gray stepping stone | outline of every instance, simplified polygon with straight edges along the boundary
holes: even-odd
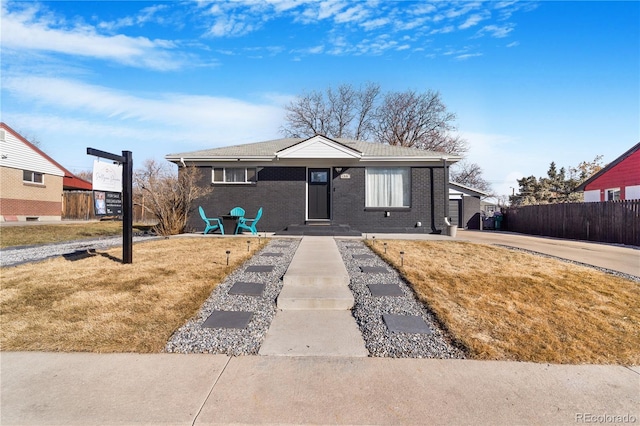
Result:
[[[372,295],[377,297],[390,296],[404,296],[404,294],[400,287],[396,284],[367,284],[368,287]]]
[[[225,328],[242,329],[246,328],[253,315],[253,312],[235,311],[214,311],[205,321],[202,326],[206,328]]]
[[[290,248],[290,245],[284,245],[280,244],[282,245],[275,245],[271,247],[273,248]]]
[[[355,254],[351,256],[355,259],[369,259],[374,258],[374,256],[370,254]]]
[[[263,253],[259,256],[276,257],[280,257],[284,255],[283,253],[269,252],[265,252],[267,253]]]
[[[383,320],[390,332],[414,333],[423,334],[432,334],[432,330],[420,316],[391,314],[383,314]]]
[[[252,266],[248,266],[245,270],[245,272],[258,272],[256,273],[270,272],[274,269],[274,265],[250,265]]]
[[[265,288],[265,284],[261,283],[249,282],[237,282],[229,289],[228,294],[235,295],[261,296]]]
[[[360,266],[361,271],[364,273],[370,273],[368,274],[375,273],[390,273],[390,272],[386,267],[376,266]]]

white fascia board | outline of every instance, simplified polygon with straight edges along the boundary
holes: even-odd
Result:
[[[403,162],[426,163],[442,163],[443,159],[440,157],[364,157],[359,160],[362,162]],[[446,163],[451,164],[460,160],[460,157],[448,157]]]
[[[191,157],[169,156],[165,156],[165,159],[172,162],[180,162],[182,159],[186,162],[239,162],[252,161],[250,162],[263,161],[270,162],[274,160],[274,156],[264,157],[240,157],[242,158],[234,157]]]

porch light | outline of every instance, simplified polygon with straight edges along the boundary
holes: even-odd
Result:
[[[336,167],[335,170],[339,175],[343,170],[343,168],[341,167]]]

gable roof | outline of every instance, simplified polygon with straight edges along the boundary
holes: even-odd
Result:
[[[446,159],[452,163],[461,159],[458,155],[398,146],[340,138],[332,139],[319,134],[309,138],[286,138],[266,141],[190,152],[170,154],[165,156],[166,160],[177,162],[182,160],[189,161],[227,160],[231,161],[242,160],[270,161],[279,158],[351,158],[360,161],[430,161]],[[334,157],[310,157],[311,148],[320,146],[327,152],[333,152]]]
[[[5,123],[0,121],[0,128],[12,134],[16,138],[47,161],[60,170],[63,174],[63,189],[92,190],[92,184],[76,176],[53,159]]]
[[[584,182],[577,187],[574,192],[579,192],[585,190],[586,186],[593,182],[606,173],[618,164],[637,151],[640,150],[640,142],[639,142],[613,161],[596,173],[589,178]]]
[[[449,184],[449,189],[452,190],[452,189],[469,195],[476,196],[489,196],[490,194],[484,191],[464,185],[456,182],[450,181]]]

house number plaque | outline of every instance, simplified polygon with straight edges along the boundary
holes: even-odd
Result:
[[[340,178],[343,179],[349,179],[351,178],[350,174],[346,173],[344,173],[340,175]]]

